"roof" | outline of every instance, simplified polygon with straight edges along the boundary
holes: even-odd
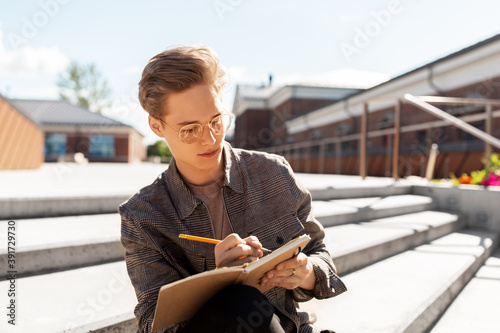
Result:
[[[239,96],[244,99],[249,100],[255,100],[266,99],[268,98],[281,87],[270,85],[265,86],[263,85],[260,86],[256,85],[244,85],[238,84],[237,88]]]
[[[313,110],[306,115],[299,115],[293,119],[287,121],[287,129],[293,134],[319,125],[323,126],[354,115],[359,115],[362,109],[362,103],[378,97],[399,97],[391,95],[391,91],[399,89],[402,90],[407,88],[412,76],[416,77],[421,81],[425,81],[425,85],[424,94],[434,95],[435,94],[441,94],[433,84],[430,74],[433,69],[439,65],[444,67],[447,72],[455,69],[464,67],[463,55],[470,55],[473,51],[477,51],[473,60],[467,60],[467,66],[473,61],[477,61],[477,56],[480,59],[488,59],[490,66],[495,66],[493,69],[485,66],[481,66],[477,65],[473,75],[460,75],[469,79],[461,84],[463,85],[457,85],[458,79],[455,77],[447,82],[454,84],[454,88],[479,82],[499,74],[498,66],[492,64],[500,57],[500,33],[487,39],[467,47],[429,63],[409,71],[371,88],[357,92],[348,96],[343,99],[324,107]],[[422,95],[422,89],[418,89],[416,95]],[[450,61],[455,59],[455,64]],[[398,87],[399,82],[403,83]],[[483,49],[488,46],[491,48]],[[433,90],[431,93],[427,90]]]
[[[2,100],[12,107],[14,109],[25,117],[35,125],[35,126],[40,127],[40,123],[38,122],[32,117],[28,114],[20,110],[13,104],[11,100],[4,96],[0,94],[0,100]]]
[[[285,87],[299,87],[336,89],[367,89],[390,80],[390,76],[384,73],[372,72],[346,68],[304,77],[297,80],[286,82],[284,86],[280,85],[260,85],[238,84],[238,95],[240,99],[249,100],[265,100],[270,98],[276,92]]]
[[[484,40],[455,52],[445,56],[434,61],[416,68],[393,78],[387,81],[380,84],[381,86],[387,84],[394,82],[394,81],[402,79],[418,72],[424,69],[428,68],[432,68],[438,64],[468,53],[484,46],[495,42],[500,40],[500,34],[497,34],[485,40]],[[376,88],[378,86],[374,86],[364,91],[361,91],[345,98],[350,98],[356,95],[360,95],[364,93],[369,90]]]
[[[98,113],[92,112],[84,107],[74,105],[66,101],[46,100],[9,99],[9,102],[17,109],[41,125],[68,125],[91,126],[104,126],[131,127],[120,122],[104,116]]]
[[[348,68],[336,70],[304,77],[287,85],[303,86],[337,88],[354,89],[367,89],[387,81],[391,78],[388,74],[375,72],[365,71]]]

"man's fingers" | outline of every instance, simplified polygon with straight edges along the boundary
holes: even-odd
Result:
[[[239,244],[226,251],[220,253],[216,250],[217,260],[217,267],[231,266],[235,266],[250,262],[256,261],[260,257],[264,254],[262,251],[246,244]]]
[[[234,264],[234,266],[240,266],[245,264],[248,263],[254,262],[258,260],[259,258],[255,256],[249,256],[245,257],[242,257],[238,259],[239,260],[233,262]]]
[[[281,263],[276,266],[276,270],[280,271],[283,270],[289,270],[293,268],[302,266],[306,264],[307,264],[308,258],[304,253],[300,252],[298,255]]]
[[[239,237],[239,235],[235,233],[228,235],[223,241],[216,245],[216,249],[218,249],[221,251],[227,251],[236,246],[240,244],[245,244],[245,241]]]
[[[250,236],[246,238],[243,240],[247,243],[246,244],[255,248],[260,249],[262,248],[262,245],[256,236]]]

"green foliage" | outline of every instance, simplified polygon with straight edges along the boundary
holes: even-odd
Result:
[[[489,186],[500,186],[500,161],[499,154],[491,154],[489,157],[489,161],[486,157],[482,161],[484,168],[481,170],[471,172],[470,177],[465,174],[457,180],[452,177],[455,185],[464,184],[469,184]]]
[[[500,169],[500,156],[497,154],[492,154],[490,157],[490,172],[494,172],[496,170]]]
[[[172,157],[172,153],[171,153],[169,148],[164,140],[159,140],[154,143],[155,144],[149,145],[148,144],[147,151],[147,155],[148,157],[153,156],[159,156],[163,159],[170,157]]]
[[[481,169],[483,170],[473,171],[471,172],[472,182],[474,185],[480,184],[487,175],[487,173],[486,169]]]
[[[59,74],[57,85],[59,88],[59,93],[61,98],[73,104],[82,106],[91,109],[89,110],[100,112],[107,104],[103,101],[110,95],[111,91],[106,80],[102,78],[102,74],[97,69],[95,64],[83,65],[73,61],[66,70],[65,72]]]

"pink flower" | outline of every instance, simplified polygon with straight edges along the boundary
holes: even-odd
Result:
[[[481,181],[481,185],[488,186],[500,186],[500,175],[495,175],[494,173],[490,173],[488,176]]]

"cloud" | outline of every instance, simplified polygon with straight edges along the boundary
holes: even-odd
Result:
[[[43,47],[35,48],[28,46],[24,46],[16,50],[7,50],[4,45],[3,40],[3,34],[0,29],[0,75],[27,76],[38,74],[53,74],[65,69],[69,63],[69,59],[56,47]]]

